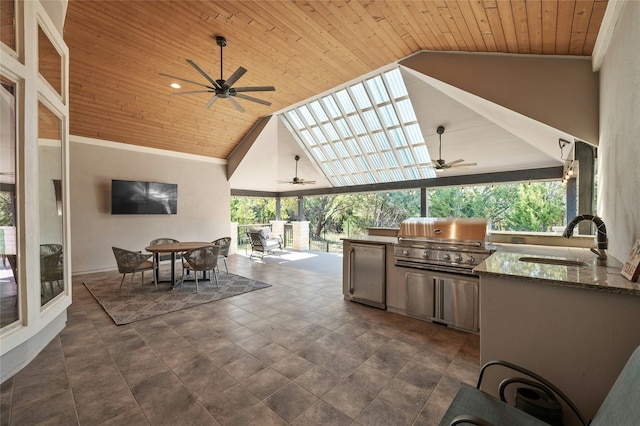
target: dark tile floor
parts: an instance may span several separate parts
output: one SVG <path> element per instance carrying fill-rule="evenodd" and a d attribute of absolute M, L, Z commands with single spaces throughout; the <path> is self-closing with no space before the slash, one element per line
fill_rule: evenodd
<path fill-rule="evenodd" d="M 84 287 L 82 275 L 74 277 L 73 303 L 68 312 L 67 327 L 23 370 L 1 385 L 0 425 L 102 425 L 306 425 L 436 425 L 462 382 L 474 385 L 479 369 L 479 337 L 343 300 L 340 278 L 274 264 L 252 261 L 243 256 L 229 256 L 229 271 L 271 284 L 272 287 L 123 326 L 116 326 Z"/>

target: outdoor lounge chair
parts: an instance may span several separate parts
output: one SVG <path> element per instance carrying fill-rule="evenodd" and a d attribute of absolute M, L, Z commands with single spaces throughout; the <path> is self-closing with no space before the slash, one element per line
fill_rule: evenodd
<path fill-rule="evenodd" d="M 260 255 L 261 258 L 273 252 L 273 250 L 278 249 L 282 250 L 282 238 L 272 233 L 269 227 L 265 227 L 248 231 L 247 234 L 250 238 L 252 251 L 250 258 L 256 255 Z"/>
<path fill-rule="evenodd" d="M 537 395 L 559 397 L 573 412 L 580 424 L 594 426 L 619 425 L 640 425 L 640 351 L 640 345 L 632 354 L 592 420 L 588 423 L 572 402 L 559 389 L 537 374 L 518 366 L 502 361 L 491 361 L 482 367 L 476 388 L 466 385 L 462 385 L 441 422 L 439 426 L 463 424 L 489 425 L 493 424 L 528 425 L 546 425 L 550 422 L 541 420 L 540 410 L 532 410 L 539 416 L 535 417 L 508 404 L 504 395 L 506 386 L 515 383 L 523 384 Z M 500 365 L 517 372 L 520 377 L 504 379 L 501 383 L 498 391 L 500 400 L 480 390 L 482 377 L 486 368 L 494 365 Z M 535 380 L 523 378 L 523 375 Z"/>

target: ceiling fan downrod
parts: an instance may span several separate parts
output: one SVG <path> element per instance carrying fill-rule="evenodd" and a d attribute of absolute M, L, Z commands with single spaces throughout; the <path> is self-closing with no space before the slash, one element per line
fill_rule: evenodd
<path fill-rule="evenodd" d="M 216 36 L 216 44 L 221 47 L 220 48 L 220 82 L 224 84 L 223 73 L 223 49 L 227 44 L 226 38 L 222 36 Z"/>

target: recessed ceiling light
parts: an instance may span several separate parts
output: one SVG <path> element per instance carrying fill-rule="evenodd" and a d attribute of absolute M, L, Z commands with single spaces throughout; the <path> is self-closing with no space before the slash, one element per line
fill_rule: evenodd
<path fill-rule="evenodd" d="M 171 83 L 170 86 L 175 89 L 179 89 L 181 88 L 180 84 L 176 83 Z"/>

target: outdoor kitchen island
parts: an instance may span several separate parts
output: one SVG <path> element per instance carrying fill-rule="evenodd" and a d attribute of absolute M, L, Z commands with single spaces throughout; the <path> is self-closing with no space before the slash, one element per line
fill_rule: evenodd
<path fill-rule="evenodd" d="M 597 257 L 586 248 L 577 248 L 502 244 L 496 244 L 497 251 L 473 270 L 480 275 L 480 339 L 481 365 L 496 358 L 518 364 L 547 378 L 569 396 L 587 418 L 592 418 L 633 350 L 640 345 L 640 283 L 632 283 L 620 275 L 622 264 L 609 256 L 606 266 L 598 265 Z M 490 369 L 483 383 L 487 390 L 497 389 L 498 378 L 492 377 Z M 574 266 L 562 265 L 565 260 L 576 262 Z M 525 262 L 521 258 L 534 259 Z"/>

